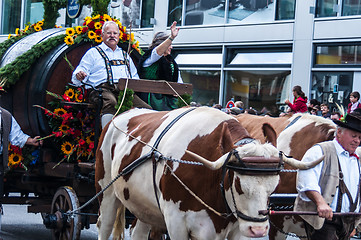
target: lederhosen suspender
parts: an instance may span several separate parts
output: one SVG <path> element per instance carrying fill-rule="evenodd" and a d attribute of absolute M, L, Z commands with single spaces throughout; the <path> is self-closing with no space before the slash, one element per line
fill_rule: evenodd
<path fill-rule="evenodd" d="M 130 66 L 129 65 L 129 61 L 123 60 L 109 60 L 108 56 L 105 53 L 99 46 L 95 46 L 99 53 L 102 57 L 104 59 L 107 73 L 107 81 L 112 85 L 114 85 L 113 75 L 111 67 L 112 66 L 126 65 L 130 75 L 131 76 Z M 124 51 L 125 50 L 122 50 L 124 59 L 126 59 L 126 55 Z"/>
<path fill-rule="evenodd" d="M 342 197 L 345 192 L 350 202 L 350 205 L 349 212 L 354 212 L 356 209 L 359 198 L 360 192 L 361 174 L 359 174 L 359 179 L 358 188 L 355 201 L 353 201 L 352 197 L 348 189 L 343 180 L 343 175 L 339 161 L 338 160 L 339 174 L 339 188 L 338 197 L 337 201 L 336 212 L 341 212 L 342 202 Z M 358 163 L 358 167 L 360 170 L 359 161 Z"/>

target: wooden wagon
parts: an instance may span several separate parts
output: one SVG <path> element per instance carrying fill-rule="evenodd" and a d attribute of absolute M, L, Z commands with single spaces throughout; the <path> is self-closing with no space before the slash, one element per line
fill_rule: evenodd
<path fill-rule="evenodd" d="M 65 213 L 77 209 L 95 195 L 94 176 L 95 162 L 93 157 L 85 162 L 74 161 L 70 163 L 66 161 L 59 163 L 59 146 L 53 142 L 52 138 L 44 139 L 44 144 L 39 150 L 39 159 L 35 166 L 26 170 L 22 168 L 13 169 L 4 176 L 4 196 L 0 201 L 4 204 L 28 204 L 28 212 L 42 214 L 46 227 L 51 229 L 53 239 L 80 239 L 81 228 L 89 228 L 90 224 L 97 223 L 98 202 L 94 201 L 81 210 L 80 214 L 70 217 Z M 51 136 L 52 130 L 49 125 L 49 119 L 41 108 L 33 107 L 38 106 L 48 107 L 52 97 L 47 94 L 47 91 L 61 95 L 71 79 L 72 71 L 69 67 L 69 61 L 73 66 L 77 66 L 85 52 L 91 47 L 90 43 L 69 47 L 65 43 L 58 46 L 42 57 L 33 65 L 30 70 L 24 73 L 19 81 L 8 90 L 1 98 L 1 106 L 10 111 L 20 125 L 23 131 L 31 136 Z M 49 29 L 28 36 L 17 42 L 6 52 L 1 60 L 1 67 L 7 64 L 32 46 L 53 36 L 64 33 L 64 29 Z M 130 80 L 127 86 L 137 92 L 150 92 L 168 94 L 173 94 L 165 82 L 159 82 L 143 80 Z M 181 94 L 192 93 L 192 85 L 171 83 L 173 87 Z M 79 108 L 98 108 L 88 103 L 68 103 L 63 104 Z M 99 117 L 95 117 L 95 146 L 99 135 L 100 123 Z M 131 56 L 136 64 L 140 56 L 137 51 L 132 51 Z M 124 89 L 126 79 L 121 79 L 119 83 L 120 89 Z M 97 112 L 94 116 L 100 116 Z M 121 47 L 126 48 L 127 45 Z"/>

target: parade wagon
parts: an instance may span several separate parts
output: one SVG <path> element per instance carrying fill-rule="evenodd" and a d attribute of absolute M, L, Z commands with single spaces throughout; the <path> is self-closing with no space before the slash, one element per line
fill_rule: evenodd
<path fill-rule="evenodd" d="M 11 145 L 9 159 L 10 171 L 6 173 L 4 180 L 4 196 L 1 201 L 4 204 L 27 204 L 29 213 L 41 213 L 45 226 L 52 230 L 52 239 L 79 239 L 81 230 L 96 222 L 98 215 L 98 201 L 88 201 L 96 194 L 94 185 L 95 159 L 94 155 L 100 131 L 100 106 L 88 103 L 86 99 L 86 89 L 74 87 L 70 85 L 73 67 L 77 66 L 85 52 L 93 45 L 89 42 L 69 46 L 63 42 L 53 48 L 34 62 L 29 69 L 23 73 L 17 82 L 12 84 L 1 97 L 1 106 L 11 112 L 25 133 L 31 136 L 42 136 L 44 143 L 42 147 L 26 150 L 12 149 Z M 34 46 L 56 36 L 63 36 L 66 30 L 59 28 L 54 28 L 30 34 L 15 43 L 6 51 L 1 60 L 1 68 L 19 60 L 22 55 Z M 137 92 L 148 92 L 174 94 L 165 82 L 146 81 L 121 79 L 118 84 L 122 91 L 127 81 L 128 87 Z M 172 83 L 173 88 L 181 94 L 192 93 L 192 86 L 188 84 L 182 84 Z M 129 53 L 136 64 L 140 56 L 140 52 L 133 50 Z M 76 214 L 69 215 L 70 212 L 81 208 Z M 123 43 L 122 48 L 127 51 L 128 44 Z M 69 121 L 75 122 L 76 127 L 69 125 Z"/>

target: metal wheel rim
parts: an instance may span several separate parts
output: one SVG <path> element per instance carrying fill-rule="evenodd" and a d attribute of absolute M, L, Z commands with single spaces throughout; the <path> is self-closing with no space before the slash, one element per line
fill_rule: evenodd
<path fill-rule="evenodd" d="M 53 198 L 51 208 L 51 214 L 55 214 L 57 212 L 65 212 L 76 209 L 80 206 L 79 201 L 74 190 L 70 187 L 66 186 L 58 189 Z M 81 224 L 81 220 L 80 215 L 74 215 L 74 217 L 69 219 L 65 224 L 65 226 L 61 229 L 52 229 L 52 240 L 76 240 L 80 239 Z"/>

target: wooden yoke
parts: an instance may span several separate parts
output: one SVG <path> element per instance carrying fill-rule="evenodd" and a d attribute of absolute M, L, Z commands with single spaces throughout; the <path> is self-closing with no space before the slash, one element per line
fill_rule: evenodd
<path fill-rule="evenodd" d="M 156 93 L 163 94 L 172 95 L 176 96 L 175 92 L 168 86 L 170 85 L 179 95 L 188 94 L 192 95 L 193 88 L 192 84 L 183 83 L 167 82 L 164 80 L 155 80 L 133 79 L 129 79 L 128 82 L 128 88 L 133 90 L 135 92 Z M 120 90 L 124 90 L 126 83 L 127 79 L 121 78 L 118 82 L 118 87 Z"/>

